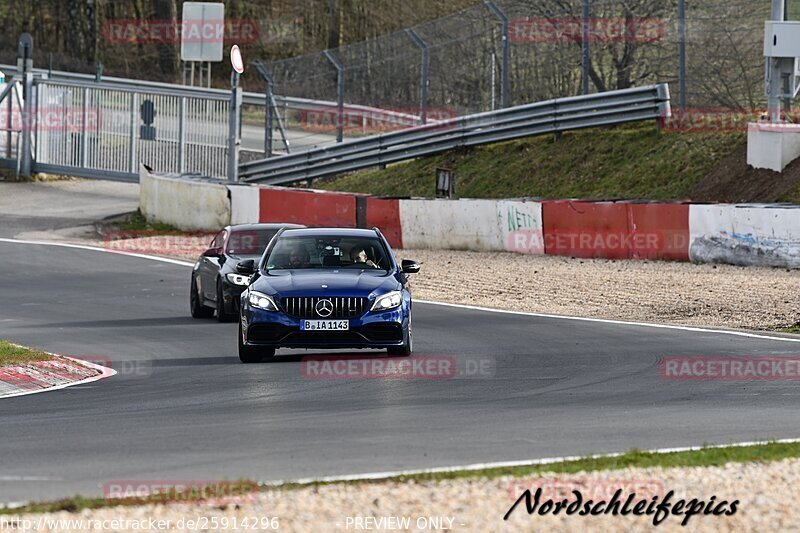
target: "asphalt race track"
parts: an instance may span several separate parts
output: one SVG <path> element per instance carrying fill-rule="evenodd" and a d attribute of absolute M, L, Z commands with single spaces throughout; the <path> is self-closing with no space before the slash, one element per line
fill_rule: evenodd
<path fill-rule="evenodd" d="M 236 325 L 192 320 L 188 314 L 189 267 L 89 250 L 0 242 L 0 337 L 63 354 L 109 359 L 120 374 L 99 382 L 58 391 L 0 400 L 0 502 L 50 499 L 76 494 L 101 495 L 103 483 L 114 480 L 203 480 L 248 478 L 266 480 L 347 474 L 651 448 L 798 436 L 797 382 L 668 381 L 659 376 L 658 359 L 666 355 L 784 355 L 800 353 L 799 343 L 674 329 L 496 313 L 415 303 L 415 357 L 453 356 L 462 370 L 469 361 L 490 363 L 482 374 L 435 379 L 310 379 L 302 375 L 300 357 L 272 364 L 241 365 L 236 354 Z"/>

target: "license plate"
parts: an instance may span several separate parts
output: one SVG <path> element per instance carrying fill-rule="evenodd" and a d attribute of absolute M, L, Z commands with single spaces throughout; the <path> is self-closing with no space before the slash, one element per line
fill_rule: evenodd
<path fill-rule="evenodd" d="M 300 329 L 306 331 L 338 331 L 349 330 L 349 320 L 303 320 L 301 322 Z"/>

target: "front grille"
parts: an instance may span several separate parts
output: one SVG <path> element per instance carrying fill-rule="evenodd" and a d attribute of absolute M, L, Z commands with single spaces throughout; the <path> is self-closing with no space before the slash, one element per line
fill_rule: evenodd
<path fill-rule="evenodd" d="M 353 318 L 361 316 L 366 310 L 368 303 L 368 299 L 361 297 L 287 297 L 281 299 L 280 303 L 284 311 L 288 314 L 294 317 L 306 319 L 338 319 Z M 316 311 L 317 305 L 321 300 L 328 300 L 333 309 L 330 315 L 326 316 L 322 316 Z"/>

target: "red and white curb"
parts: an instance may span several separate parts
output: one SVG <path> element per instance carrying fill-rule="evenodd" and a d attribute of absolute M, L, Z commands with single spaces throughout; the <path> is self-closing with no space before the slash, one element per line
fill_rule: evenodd
<path fill-rule="evenodd" d="M 7 398 L 62 389 L 76 385 L 89 383 L 115 375 L 116 371 L 110 368 L 93 363 L 51 353 L 53 360 L 37 361 L 4 366 L 0 366 L 0 398 Z"/>

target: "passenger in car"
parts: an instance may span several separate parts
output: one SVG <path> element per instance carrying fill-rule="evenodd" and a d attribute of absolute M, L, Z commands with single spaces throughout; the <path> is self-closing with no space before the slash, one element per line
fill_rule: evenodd
<path fill-rule="evenodd" d="M 364 248 L 360 246 L 354 246 L 350 251 L 349 255 L 354 264 L 356 263 L 360 263 L 367 267 L 374 268 L 379 268 L 373 261 L 369 259 L 366 252 Z"/>

